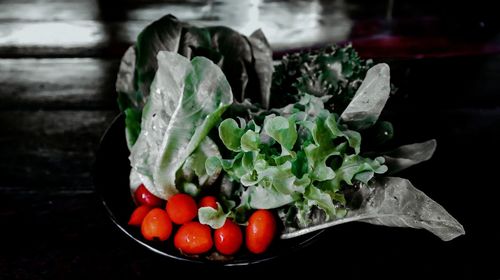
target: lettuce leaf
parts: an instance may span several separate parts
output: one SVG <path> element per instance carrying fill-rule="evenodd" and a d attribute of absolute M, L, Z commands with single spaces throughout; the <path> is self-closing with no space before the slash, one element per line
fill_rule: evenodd
<path fill-rule="evenodd" d="M 169 51 L 178 53 L 188 58 L 192 58 L 196 56 L 204 56 L 220 66 L 232 88 L 235 100 L 242 101 L 246 98 L 266 106 L 269 102 L 271 77 L 273 69 L 272 62 L 272 52 L 266 38 L 260 30 L 256 31 L 249 38 L 227 27 L 219 26 L 199 28 L 180 21 L 172 15 L 169 14 L 148 25 L 138 36 L 136 44 L 137 57 L 136 64 L 136 88 L 145 96 L 149 95 L 151 83 L 158 68 L 156 58 L 158 51 Z"/>
<path fill-rule="evenodd" d="M 408 180 L 395 177 L 382 177 L 371 182 L 366 186 L 362 186 L 356 194 L 362 201 L 359 207 L 348 212 L 346 216 L 342 218 L 335 219 L 331 221 L 321 218 L 315 221 L 316 225 L 301 229 L 287 228 L 287 232 L 281 235 L 282 239 L 292 238 L 318 230 L 348 222 L 357 221 L 380 225 L 396 227 L 406 227 L 426 229 L 446 242 L 466 233 L 465 232 L 463 226 L 454 218 L 441 206 L 411 184 Z"/>
<path fill-rule="evenodd" d="M 225 119 L 219 126 L 219 133 L 220 137 L 224 144 L 229 150 L 237 152 L 241 150 L 241 139 L 244 133 L 245 133 L 243 129 L 239 127 L 238 123 L 233 119 Z"/>
<path fill-rule="evenodd" d="M 217 209 L 215 209 L 211 207 L 200 207 L 198 210 L 198 218 L 201 224 L 205 224 L 208 225 L 214 229 L 218 229 L 222 227 L 224 224 L 230 212 L 226 213 L 225 214 L 222 207 L 218 202 L 217 205 Z"/>
<path fill-rule="evenodd" d="M 125 133 L 129 151 L 135 143 L 139 135 L 141 128 L 141 123 L 142 109 L 146 101 L 143 95 L 138 91 L 136 91 L 134 82 L 135 78 L 135 61 L 136 59 L 134 47 L 130 47 L 125 53 L 120 64 L 116 84 L 116 90 L 118 94 L 118 100 L 119 109 L 125 114 Z"/>
<path fill-rule="evenodd" d="M 218 148 L 214 141 L 209 137 L 207 136 L 200 144 L 196 150 L 186 159 L 182 167 L 181 172 L 182 177 L 184 181 L 189 182 L 194 182 L 197 184 L 191 184 L 196 188 L 189 191 L 193 194 L 198 194 L 202 188 L 210 186 L 214 184 L 220 173 L 207 174 L 205 166 L 205 161 L 210 157 L 216 157 L 221 155 Z"/>
<path fill-rule="evenodd" d="M 365 129 L 375 124 L 386 103 L 390 93 L 390 70 L 388 65 L 383 62 L 372 67 L 368 70 L 365 78 L 352 100 L 340 116 L 341 120 L 352 128 L 359 129 Z"/>
<path fill-rule="evenodd" d="M 297 139 L 297 132 L 295 124 L 292 119 L 287 119 L 281 116 L 272 116 L 265 119 L 264 126 L 264 130 L 267 135 L 271 137 L 279 143 L 283 147 L 282 152 L 291 151 Z"/>
<path fill-rule="evenodd" d="M 271 79 L 273 71 L 272 51 L 268 42 L 261 30 L 256 31 L 247 37 L 227 27 L 219 26 L 204 28 L 199 28 L 180 21 L 174 16 L 169 14 L 155 21 L 142 30 L 137 39 L 136 44 L 128 49 L 122 58 L 116 82 L 116 90 L 118 94 L 118 101 L 120 109 L 126 115 L 126 132 L 129 149 L 134 145 L 141 130 L 141 114 L 144 106 L 150 94 L 151 85 L 158 69 L 157 54 L 161 51 L 175 52 L 190 59 L 196 56 L 203 56 L 209 59 L 221 67 L 232 89 L 235 100 L 242 102 L 249 99 L 253 102 L 261 104 L 266 108 L 269 104 Z"/>
<path fill-rule="evenodd" d="M 175 53 L 161 51 L 158 55 L 158 70 L 151 87 L 151 95 L 143 111 L 141 133 L 132 149 L 130 158 L 132 167 L 138 174 L 148 190 L 157 196 L 166 199 L 178 192 L 176 185 L 176 175 L 190 155 L 197 149 L 208 133 L 219 121 L 223 112 L 232 104 L 233 98 L 230 86 L 220 68 L 204 57 L 196 57 L 191 61 L 182 56 Z"/>

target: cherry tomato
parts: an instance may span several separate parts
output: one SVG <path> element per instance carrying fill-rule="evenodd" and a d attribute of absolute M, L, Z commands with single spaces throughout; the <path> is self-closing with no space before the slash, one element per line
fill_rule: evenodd
<path fill-rule="evenodd" d="M 277 228 L 275 219 L 272 213 L 268 210 L 258 210 L 250 216 L 248 221 L 248 225 L 246 229 L 246 245 L 249 251 L 253 253 L 258 254 L 265 252 L 270 245 L 275 236 Z"/>
<path fill-rule="evenodd" d="M 144 218 L 147 214 L 152 208 L 150 206 L 146 205 L 142 205 L 138 207 L 137 207 L 132 214 L 128 223 L 128 225 L 137 226 L 141 226 L 142 222 Z"/>
<path fill-rule="evenodd" d="M 147 205 L 153 208 L 156 207 L 161 207 L 163 200 L 157 197 L 147 190 L 145 186 L 142 183 L 137 189 L 134 194 L 136 202 L 140 205 Z"/>
<path fill-rule="evenodd" d="M 183 224 L 192 220 L 197 216 L 198 209 L 195 200 L 190 196 L 186 194 L 176 194 L 171 197 L 167 202 L 166 210 L 168 214 L 172 221 L 176 224 Z"/>
<path fill-rule="evenodd" d="M 162 209 L 158 208 L 153 208 L 144 218 L 141 227 L 141 232 L 145 239 L 150 240 L 157 238 L 162 241 L 167 240 L 170 236 L 172 232 L 172 223 L 166 211 Z"/>
<path fill-rule="evenodd" d="M 237 252 L 240 248 L 242 244 L 243 240 L 243 236 L 240 227 L 231 220 L 227 219 L 224 225 L 220 228 L 215 230 L 214 235 L 214 241 L 216 249 L 221 253 L 227 255 L 232 255 Z"/>
<path fill-rule="evenodd" d="M 195 221 L 193 221 L 184 224 L 180 227 L 175 235 L 174 240 L 174 246 L 179 249 L 182 253 L 189 254 L 201 254 L 207 252 L 212 248 L 213 244 L 210 227 Z"/>
<path fill-rule="evenodd" d="M 219 208 L 218 207 L 217 205 L 217 201 L 216 197 L 212 196 L 204 196 L 199 202 L 198 206 L 199 208 L 204 207 L 211 207 L 215 209 Z"/>

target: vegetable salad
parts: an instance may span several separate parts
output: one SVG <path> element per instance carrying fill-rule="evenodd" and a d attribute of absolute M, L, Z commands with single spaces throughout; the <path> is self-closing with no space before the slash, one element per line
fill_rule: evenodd
<path fill-rule="evenodd" d="M 250 252 L 257 254 L 265 252 L 276 237 L 291 238 L 345 222 L 358 221 L 381 225 L 427 229 L 444 240 L 450 240 L 464 233 L 463 227 L 442 207 L 416 188 L 408 180 L 391 175 L 430 158 L 436 147 L 436 140 L 402 146 L 389 152 L 381 149 L 389 145 L 394 133 L 392 125 L 380 117 L 392 90 L 389 65 L 361 59 L 351 46 L 339 47 L 333 46 L 320 50 L 290 54 L 274 65 L 269 44 L 260 30 L 247 37 L 225 27 L 199 28 L 179 21 L 170 14 L 146 27 L 123 58 L 118 75 L 117 86 L 119 104 L 126 117 L 126 137 L 130 152 L 130 186 L 138 207 L 132 215 L 129 224 L 140 227 L 145 239 L 169 240 L 172 233 L 175 247 L 185 254 L 194 255 L 215 251 L 225 255 L 235 255 L 243 246 Z"/>

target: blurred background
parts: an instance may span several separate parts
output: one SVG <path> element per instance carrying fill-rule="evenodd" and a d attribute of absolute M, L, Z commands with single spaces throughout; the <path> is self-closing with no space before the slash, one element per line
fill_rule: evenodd
<path fill-rule="evenodd" d="M 229 0 L 179 1 L 129 0 L 118 1 L 107 0 L 2 0 L 0 4 L 0 54 L 4 57 L 35 56 L 45 57 L 104 56 L 120 56 L 125 48 L 134 41 L 138 33 L 151 21 L 169 13 L 180 19 L 200 26 L 215 25 L 227 25 L 246 35 L 261 27 L 273 47 L 277 51 L 351 41 L 363 52 L 373 56 L 388 57 L 419 57 L 460 55 L 497 52 L 498 46 L 483 43 L 497 41 L 499 22 L 493 1 L 433 1 L 381 0 L 369 1 L 337 0 L 280 1 L 252 0 L 233 1 Z"/>
<path fill-rule="evenodd" d="M 386 278 L 448 278 L 499 279 L 500 232 L 492 226 L 498 224 L 498 164 L 488 162 L 497 159 L 500 139 L 500 18 L 494 1 L 488 1 L 326 0 L 291 1 L 249 0 L 163 1 L 141 0 L 0 0 L 0 220 L 0 279 L 28 279 L 151 278 L 167 268 L 183 269 L 189 275 L 200 273 L 220 273 L 216 268 L 199 268 L 194 273 L 188 265 L 168 262 L 131 242 L 109 220 L 93 187 L 92 168 L 100 138 L 118 112 L 114 87 L 120 58 L 142 29 L 152 21 L 170 13 L 182 20 L 199 26 L 226 25 L 246 35 L 260 28 L 268 38 L 277 60 L 287 52 L 336 44 L 352 43 L 361 56 L 390 64 L 392 81 L 398 90 L 388 103 L 388 119 L 393 121 L 399 142 L 408 143 L 438 138 L 438 149 L 433 160 L 403 175 L 443 206 L 465 226 L 467 235 L 447 244 L 424 232 L 354 224 L 338 227 L 335 232 L 336 238 L 325 237 L 299 255 L 285 257 L 281 261 L 247 270 L 225 270 L 232 277 L 244 273 L 255 276 L 270 268 L 281 269 L 283 276 L 294 275 L 294 266 L 311 272 L 326 267 L 340 267 L 330 276 L 346 279 L 364 279 L 373 275 Z"/>

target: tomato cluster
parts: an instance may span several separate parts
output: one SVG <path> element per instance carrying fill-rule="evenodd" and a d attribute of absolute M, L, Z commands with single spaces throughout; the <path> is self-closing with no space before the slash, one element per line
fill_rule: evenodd
<path fill-rule="evenodd" d="M 165 208 L 161 208 L 164 201 L 148 191 L 144 185 L 140 185 L 134 194 L 135 199 L 138 206 L 132 213 L 128 225 L 140 227 L 143 237 L 147 240 L 156 240 L 164 241 L 168 240 L 174 231 L 174 224 L 179 226 L 173 237 L 174 246 L 183 253 L 190 255 L 207 253 L 214 247 L 220 253 L 226 255 L 234 255 L 239 251 L 244 240 L 248 251 L 257 254 L 265 252 L 270 245 L 276 234 L 277 229 L 274 215 L 268 210 L 257 210 L 249 218 L 244 237 L 241 227 L 232 220 L 227 219 L 224 225 L 220 228 L 213 230 L 207 225 L 202 224 L 196 220 L 199 207 L 210 207 L 217 209 L 217 199 L 213 196 L 206 196 L 200 199 L 197 204 L 194 198 L 186 194 L 176 194 L 167 201 Z"/>

